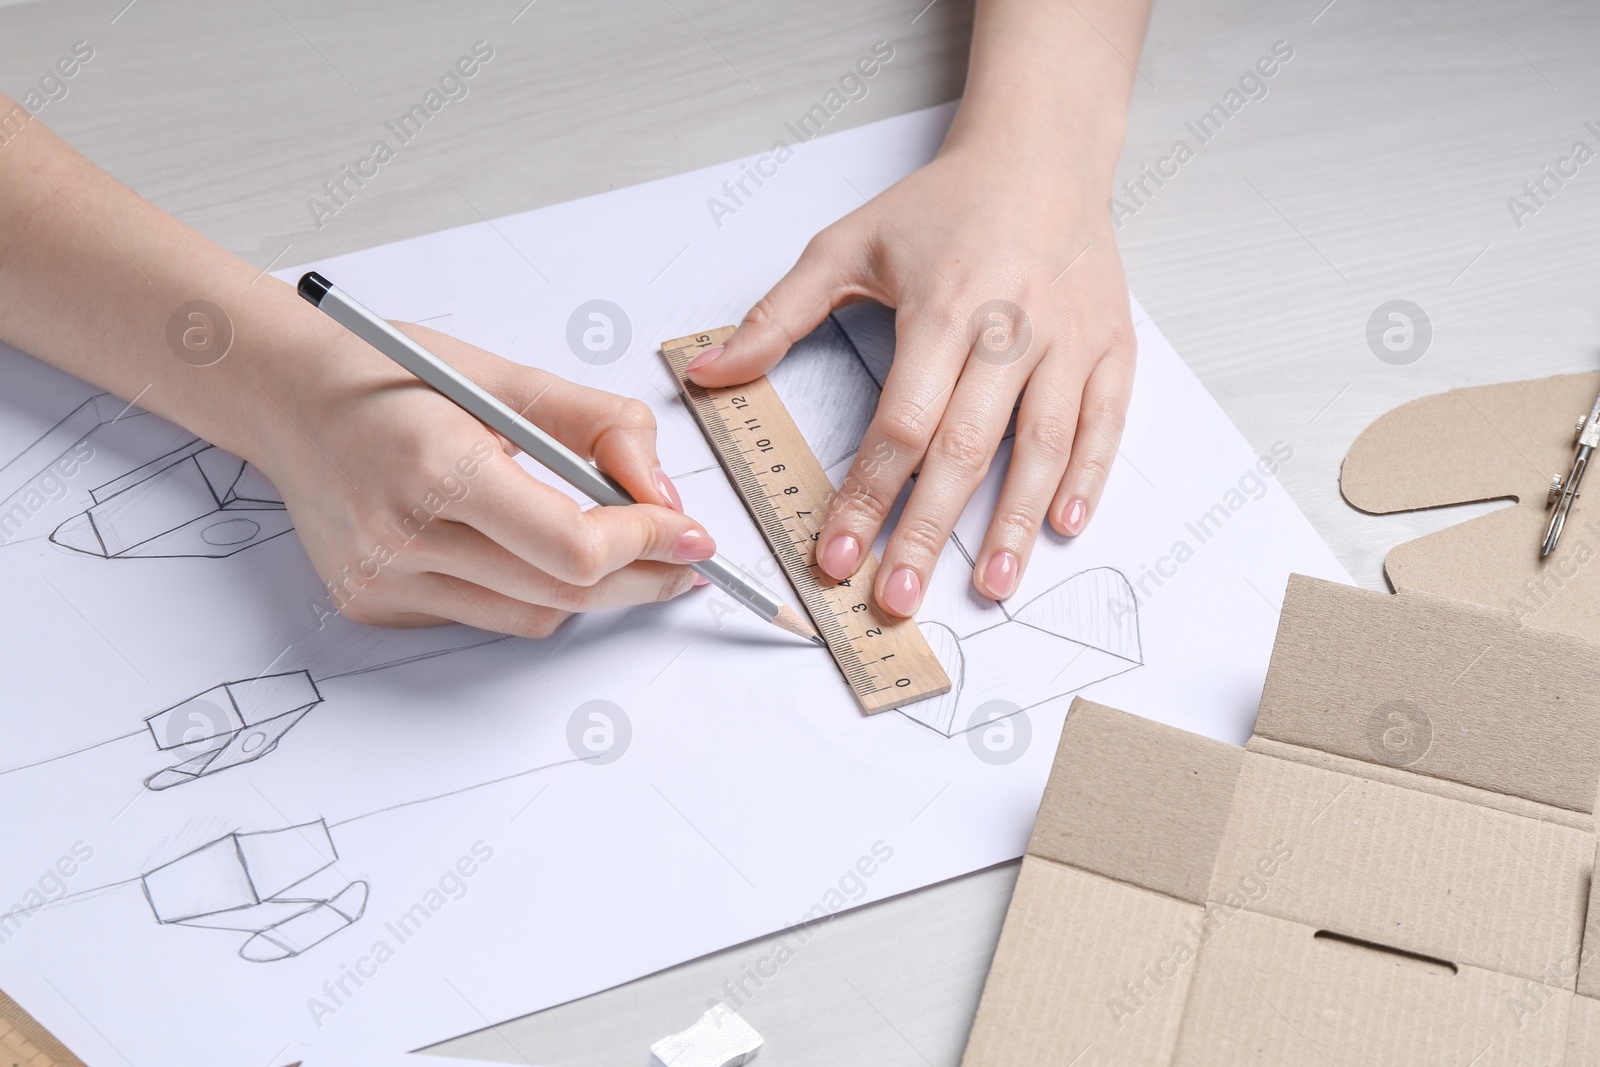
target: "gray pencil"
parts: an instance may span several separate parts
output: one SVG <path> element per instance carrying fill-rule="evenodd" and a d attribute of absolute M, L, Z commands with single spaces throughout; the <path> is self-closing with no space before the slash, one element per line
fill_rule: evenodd
<path fill-rule="evenodd" d="M 517 446 L 543 466 L 602 506 L 622 506 L 637 502 L 618 483 L 459 372 L 314 271 L 302 276 L 297 289 L 303 298 L 487 426 Z M 764 619 L 789 632 L 823 646 L 824 642 L 809 622 L 766 587 L 740 573 L 720 555 L 689 565 L 713 584 Z"/>

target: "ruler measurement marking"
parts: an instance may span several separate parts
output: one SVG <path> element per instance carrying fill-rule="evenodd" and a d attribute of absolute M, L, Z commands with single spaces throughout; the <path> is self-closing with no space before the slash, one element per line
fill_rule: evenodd
<path fill-rule="evenodd" d="M 820 528 L 833 488 L 766 378 L 738 387 L 708 390 L 684 378 L 682 370 L 694 353 L 727 338 L 732 327 L 666 342 L 661 347 L 693 413 L 784 572 L 794 586 L 863 710 L 870 714 L 948 691 L 950 682 L 914 622 L 886 616 L 871 602 L 872 580 L 878 564 L 870 552 L 851 582 L 838 584 L 812 567 L 809 550 L 802 549 Z"/>

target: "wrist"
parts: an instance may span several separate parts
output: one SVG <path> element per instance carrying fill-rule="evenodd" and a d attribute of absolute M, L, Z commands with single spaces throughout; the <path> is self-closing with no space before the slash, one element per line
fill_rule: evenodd
<path fill-rule="evenodd" d="M 266 276 L 239 292 L 221 308 L 223 317 L 218 329 L 231 333 L 231 346 L 215 364 L 198 366 L 184 374 L 184 424 L 209 441 L 252 462 L 268 474 L 294 459 L 309 442 L 303 437 L 316 418 L 313 407 L 327 390 L 327 366 L 338 365 L 338 352 L 358 340 L 299 298 L 291 286 Z"/>
<path fill-rule="evenodd" d="M 1121 108 L 1064 108 L 1011 103 L 1004 107 L 991 107 L 985 99 L 964 99 L 939 153 L 994 173 L 1001 184 L 1019 184 L 1031 188 L 1060 189 L 1065 186 L 1095 197 L 1109 195 L 1116 166 L 1123 147 L 1126 124 Z"/>

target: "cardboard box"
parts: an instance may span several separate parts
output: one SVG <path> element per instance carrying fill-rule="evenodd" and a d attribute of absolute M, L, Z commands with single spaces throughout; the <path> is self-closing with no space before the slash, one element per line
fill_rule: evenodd
<path fill-rule="evenodd" d="M 1600 773 L 1600 649 L 1574 637 L 1520 626 L 1511 615 L 1415 592 L 1389 596 L 1296 576 L 1290 581 L 1254 737 L 1242 750 L 1079 699 L 1070 712 L 963 1061 L 966 1067 L 997 1065 L 1217 1064 L 1600 1065 L 1600 961 L 1583 963 L 1587 914 L 1590 954 L 1600 954 L 1600 898 L 1590 907 L 1595 795 Z"/>

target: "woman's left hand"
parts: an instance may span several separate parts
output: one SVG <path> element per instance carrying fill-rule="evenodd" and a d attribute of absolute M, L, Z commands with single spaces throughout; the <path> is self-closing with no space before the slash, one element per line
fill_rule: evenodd
<path fill-rule="evenodd" d="M 764 374 L 838 305 L 870 298 L 896 308 L 897 352 L 872 422 L 819 534 L 817 561 L 836 580 L 852 576 L 908 480 L 921 469 L 886 549 L 874 591 L 879 603 L 895 616 L 915 613 L 945 541 L 991 464 L 1018 400 L 1015 448 L 995 512 L 975 561 L 973 583 L 983 595 L 1000 601 L 1015 592 L 1043 521 L 1065 537 L 1079 534 L 1095 511 L 1119 442 L 1133 379 L 1135 349 L 1127 290 L 1107 206 L 1109 176 L 1035 163 L 976 136 L 958 140 L 954 132 L 938 158 L 816 235 L 791 271 L 752 309 L 722 350 L 709 350 L 691 366 L 693 380 L 707 386 L 737 385 Z"/>

